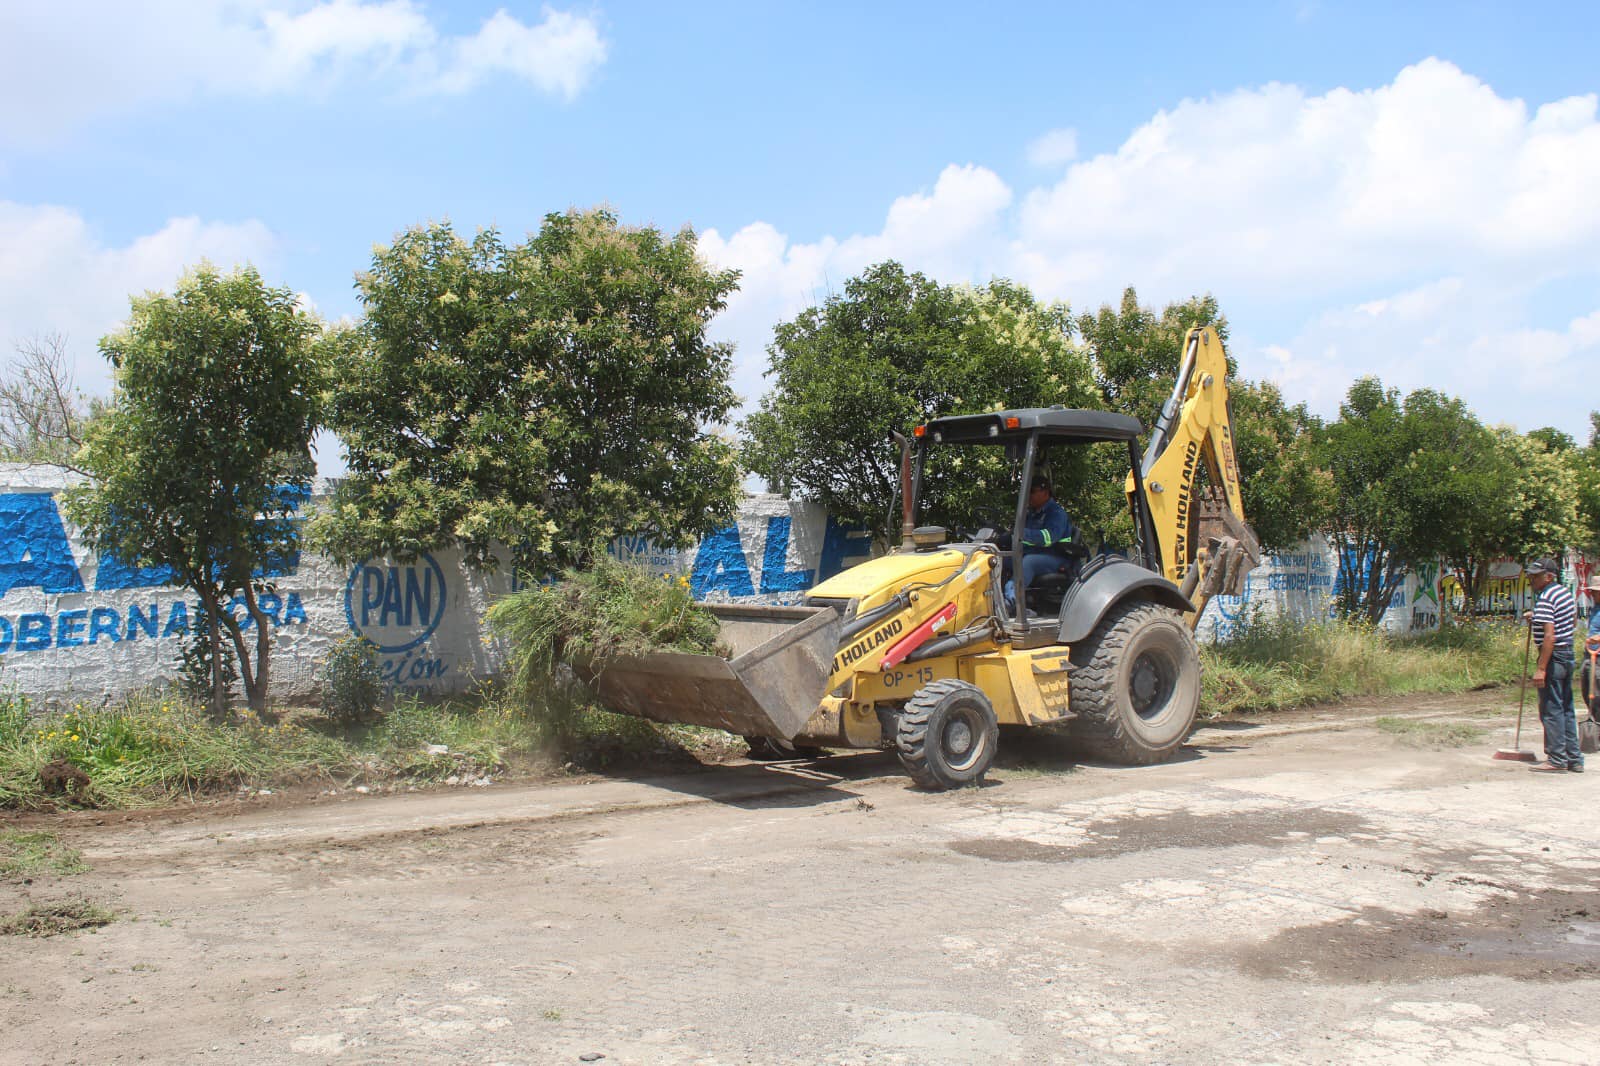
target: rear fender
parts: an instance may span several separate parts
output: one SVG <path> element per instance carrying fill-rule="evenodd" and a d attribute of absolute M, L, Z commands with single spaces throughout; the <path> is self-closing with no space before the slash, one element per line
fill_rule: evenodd
<path fill-rule="evenodd" d="M 1092 568 L 1070 589 L 1062 604 L 1059 619 L 1059 642 L 1071 645 L 1083 640 L 1114 607 L 1128 599 L 1146 600 L 1185 613 L 1193 612 L 1193 606 L 1174 583 L 1128 560 L 1114 560 Z"/>

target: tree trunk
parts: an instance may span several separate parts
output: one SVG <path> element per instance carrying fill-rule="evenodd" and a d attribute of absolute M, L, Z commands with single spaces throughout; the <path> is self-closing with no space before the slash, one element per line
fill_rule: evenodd
<path fill-rule="evenodd" d="M 239 658 L 240 679 L 246 694 L 247 702 L 251 710 L 255 710 L 255 696 L 256 676 L 251 657 L 239 623 L 230 613 L 226 618 L 224 623 L 227 627 L 229 634 Z"/>
<path fill-rule="evenodd" d="M 209 707 L 210 716 L 221 722 L 227 715 L 228 709 L 227 691 L 222 668 L 222 649 L 218 603 L 209 590 L 201 589 L 200 593 L 202 610 L 204 611 L 210 652 L 211 693 Z"/>
<path fill-rule="evenodd" d="M 247 608 L 256 626 L 256 665 L 254 673 L 254 682 L 247 692 L 250 709 L 261 717 L 267 713 L 270 685 L 270 657 L 272 636 L 269 617 L 260 609 L 254 588 L 246 584 L 244 595 Z"/>

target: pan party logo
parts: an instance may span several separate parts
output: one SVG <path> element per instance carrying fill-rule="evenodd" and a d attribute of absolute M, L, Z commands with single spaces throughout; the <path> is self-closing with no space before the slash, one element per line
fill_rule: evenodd
<path fill-rule="evenodd" d="M 370 559 L 352 569 L 345 592 L 345 614 L 352 632 L 371 641 L 380 653 L 391 654 L 407 651 L 420 645 L 433 635 L 443 617 L 447 596 L 444 572 L 431 555 L 424 553 L 411 565 L 386 565 Z"/>

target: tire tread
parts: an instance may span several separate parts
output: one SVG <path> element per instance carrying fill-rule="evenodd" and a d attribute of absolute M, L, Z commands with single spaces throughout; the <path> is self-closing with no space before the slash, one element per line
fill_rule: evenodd
<path fill-rule="evenodd" d="M 1175 748 L 1153 748 L 1130 734 L 1117 705 L 1118 697 L 1115 681 L 1123 652 L 1133 635 L 1149 617 L 1171 612 L 1167 608 L 1145 601 L 1133 601 L 1107 614 L 1087 639 L 1072 648 L 1070 657 L 1074 668 L 1069 679 L 1069 705 L 1076 715 L 1072 722 L 1072 734 L 1091 755 L 1122 765 L 1151 765 L 1165 760 Z M 1193 667 L 1198 672 L 1199 664 L 1196 656 Z"/>
<path fill-rule="evenodd" d="M 929 718 L 945 698 L 970 689 L 986 700 L 980 688 L 962 680 L 946 678 L 934 681 L 919 690 L 907 701 L 899 715 L 894 747 L 904 769 L 917 785 L 926 789 L 943 790 L 951 787 L 928 762 L 927 751 Z M 979 772 L 976 780 L 981 781 L 983 773 Z"/>

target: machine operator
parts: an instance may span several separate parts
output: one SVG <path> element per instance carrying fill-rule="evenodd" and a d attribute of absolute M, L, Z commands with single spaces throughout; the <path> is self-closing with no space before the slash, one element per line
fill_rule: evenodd
<path fill-rule="evenodd" d="M 1035 475 L 1031 482 L 1024 527 L 1022 571 L 1024 587 L 1030 587 L 1042 576 L 1065 569 L 1069 564 L 1069 551 L 1077 532 L 1065 510 L 1053 497 L 1051 483 L 1045 475 Z M 1003 587 L 1008 612 L 1015 612 L 1015 578 L 1008 578 Z M 1008 534 L 1002 538 L 1001 548 L 1010 550 L 1010 538 Z M 1011 560 L 1005 559 L 1005 565 L 1009 568 Z"/>

